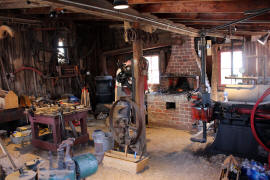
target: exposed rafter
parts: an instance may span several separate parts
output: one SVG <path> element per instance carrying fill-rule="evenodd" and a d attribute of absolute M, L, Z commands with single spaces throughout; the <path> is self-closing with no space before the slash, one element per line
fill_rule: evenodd
<path fill-rule="evenodd" d="M 39 7 L 43 7 L 47 6 L 39 3 L 32 2 L 34 3 L 27 3 L 27 1 L 25 0 L 0 0 L 0 9 L 15 9 L 32 8 Z"/>
<path fill-rule="evenodd" d="M 161 20 L 154 16 L 148 15 L 143 15 L 132 9 L 128 9 L 123 11 L 118 11 L 114 10 L 112 4 L 106 1 L 102 0 L 95 1 L 79 0 L 44 0 L 42 1 L 36 0 L 34 1 L 39 2 L 45 5 L 54 6 L 58 6 L 66 9 L 71 11 L 94 15 L 123 21 L 138 22 L 145 24 L 152 25 L 160 29 L 176 33 L 193 36 L 199 36 L 199 32 L 197 29 L 189 28 L 183 25 L 179 24 L 174 24 L 173 22 L 166 20 Z M 218 33 L 209 33 L 208 36 L 224 37 L 224 34 Z M 231 38 L 236 39 L 241 39 L 242 37 L 231 36 Z"/>
<path fill-rule="evenodd" d="M 128 0 L 128 3 L 131 4 L 146 4 L 157 3 L 161 3 L 176 2 L 180 0 Z M 194 1 L 199 2 L 218 1 L 234 1 L 232 0 L 181 0 L 181 2 L 190 2 Z"/>
<path fill-rule="evenodd" d="M 243 1 L 220 1 L 204 2 L 200 1 L 194 2 L 195 1 L 185 2 L 180 1 L 174 2 L 163 3 L 155 4 L 150 4 L 144 5 L 139 8 L 140 12 L 155 13 L 239 13 L 243 13 L 246 11 L 250 10 L 266 8 L 270 7 L 270 1 L 256 0 L 258 1 L 250 0 L 247 0 Z"/>
<path fill-rule="evenodd" d="M 159 13 L 155 14 L 157 17 L 172 20 L 212 20 L 226 20 L 231 21 L 243 18 L 246 16 L 244 13 Z M 270 20 L 270 15 L 269 13 L 265 13 L 267 14 L 263 15 L 250 19 L 251 20 Z"/>

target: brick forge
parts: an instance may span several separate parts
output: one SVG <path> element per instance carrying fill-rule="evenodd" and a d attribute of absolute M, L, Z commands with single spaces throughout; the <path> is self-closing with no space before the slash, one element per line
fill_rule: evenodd
<path fill-rule="evenodd" d="M 157 93 L 152 93 L 147 95 L 148 111 L 148 119 L 150 124 L 167 127 L 170 127 L 178 129 L 184 129 L 189 130 L 192 124 L 191 107 L 191 103 L 187 99 L 187 93 L 179 94 Z M 194 44 L 194 38 L 192 37 L 172 34 L 172 40 L 173 40 L 171 56 L 166 69 L 166 75 L 183 76 L 199 76 L 200 71 L 197 64 L 199 60 L 195 51 Z M 170 109 L 166 109 L 166 102 L 171 102 L 175 103 L 175 108 Z M 168 78 L 161 78 L 161 82 L 160 86 L 164 88 L 169 88 L 163 86 L 167 84 Z"/>

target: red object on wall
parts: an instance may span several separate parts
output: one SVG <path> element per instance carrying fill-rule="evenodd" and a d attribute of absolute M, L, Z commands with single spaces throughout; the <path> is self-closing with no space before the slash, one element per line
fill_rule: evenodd
<path fill-rule="evenodd" d="M 35 68 L 29 67 L 25 67 L 24 66 L 20 67 L 20 68 L 15 70 L 14 74 L 15 74 L 21 71 L 26 70 L 31 70 L 35 72 L 40 75 L 40 76 L 45 77 L 42 72 L 38 70 Z"/>

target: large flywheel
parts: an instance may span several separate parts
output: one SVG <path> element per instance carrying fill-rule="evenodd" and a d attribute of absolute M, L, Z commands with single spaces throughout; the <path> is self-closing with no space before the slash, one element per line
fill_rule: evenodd
<path fill-rule="evenodd" d="M 110 129 L 112 133 L 114 139 L 120 147 L 125 147 L 127 146 L 134 151 L 138 152 L 142 148 L 138 148 L 138 140 L 142 133 L 142 118 L 140 113 L 139 112 L 139 107 L 132 101 L 127 98 L 120 98 L 122 99 L 116 101 L 113 105 L 110 111 Z"/>

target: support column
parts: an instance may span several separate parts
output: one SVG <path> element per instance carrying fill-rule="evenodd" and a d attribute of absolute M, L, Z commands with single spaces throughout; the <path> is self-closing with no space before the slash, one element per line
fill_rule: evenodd
<path fill-rule="evenodd" d="M 135 92 L 132 93 L 135 93 L 135 102 L 139 107 L 143 122 L 142 132 L 140 140 L 141 145 L 145 145 L 144 149 L 146 152 L 145 133 L 146 135 L 145 128 L 145 108 L 144 103 L 145 99 L 144 88 L 144 78 L 142 72 L 141 73 L 142 69 L 140 67 L 140 62 L 142 59 L 143 52 L 142 49 L 142 41 L 138 36 L 133 42 L 133 67 L 135 83 Z M 134 24 L 134 28 L 137 29 L 139 29 L 139 23 L 135 22 Z"/>

